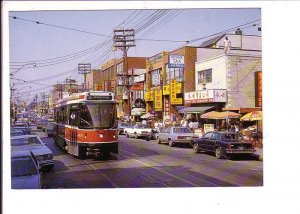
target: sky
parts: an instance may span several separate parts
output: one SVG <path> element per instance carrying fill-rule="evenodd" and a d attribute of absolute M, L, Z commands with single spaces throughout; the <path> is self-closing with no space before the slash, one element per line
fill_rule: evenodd
<path fill-rule="evenodd" d="M 228 33 L 234 33 L 238 26 L 251 23 L 241 27 L 245 35 L 262 35 L 258 28 L 261 24 L 261 10 L 258 8 L 216 9 L 181 9 L 173 10 L 159 10 L 155 9 L 141 10 L 122 10 L 56 11 L 9 11 L 9 52 L 10 72 L 17 72 L 14 77 L 16 91 L 29 101 L 35 94 L 39 95 L 43 92 L 49 93 L 52 85 L 62 82 L 67 78 L 75 78 L 79 83 L 83 83 L 83 76 L 78 73 L 78 63 L 91 63 L 93 69 L 97 69 L 106 61 L 114 57 L 119 58 L 123 55 L 121 51 L 112 51 L 113 39 L 113 29 L 135 29 L 136 46 L 129 49 L 128 56 L 150 57 L 161 52 L 174 50 L 192 40 L 212 35 L 232 28 Z M 187 44 L 197 46 L 210 37 Z M 80 57 L 71 57 L 70 54 L 83 55 Z M 21 80 L 30 81 L 26 84 Z M 45 23 L 39 25 L 35 22 Z"/>
<path fill-rule="evenodd" d="M 44 3 L 32 2 L 26 4 L 20 1 L 15 3 L 5 4 L 1 9 L 3 35 L 2 40 L 2 99 L 3 159 L 3 190 L 4 194 L 3 201 L 5 213 L 41 213 L 53 213 L 64 211 L 70 213 L 85 213 L 101 211 L 128 213 L 197 213 L 201 212 L 218 213 L 237 213 L 241 210 L 246 214 L 255 212 L 266 213 L 274 211 L 281 213 L 297 213 L 300 195 L 299 188 L 299 116 L 297 109 L 299 102 L 297 94 L 300 90 L 299 71 L 300 30 L 299 26 L 300 14 L 300 1 L 275 1 L 211 2 L 191 3 L 183 1 L 171 2 L 162 1 L 157 3 L 129 2 L 107 3 L 89 4 L 85 2 Z M 90 11 L 98 9 L 159 9 L 166 8 L 250 8 L 254 9 L 214 10 L 184 10 L 165 25 L 148 36 L 146 39 L 189 40 L 206 36 L 258 19 L 262 19 L 263 98 L 264 160 L 264 186 L 256 188 L 179 188 L 160 189 L 84 190 L 11 191 L 9 184 L 10 179 L 9 168 L 10 151 L 9 142 L 9 81 L 10 65 L 14 62 L 36 62 L 37 66 L 33 68 L 22 67 L 14 77 L 28 81 L 46 77 L 46 81 L 33 81 L 43 85 L 29 84 L 36 89 L 51 85 L 64 80 L 69 74 L 53 79 L 48 77 L 70 71 L 72 75 L 82 81 L 82 77 L 77 74 L 77 64 L 85 60 L 91 61 L 93 66 L 100 65 L 105 58 L 114 55 L 114 53 L 105 54 L 110 51 L 110 45 L 92 54 L 107 38 L 96 34 L 110 35 L 113 29 L 129 17 L 133 11 Z M 164 50 L 174 50 L 183 43 L 169 42 L 138 41 L 136 47 L 130 50 L 130 56 L 151 56 Z M 84 50 L 91 54 L 62 64 L 43 67 L 39 67 L 39 63 L 55 58 L 77 53 Z M 25 19 L 33 20 L 60 27 L 52 27 L 9 18 L 10 15 Z M 246 34 L 257 34 L 256 28 L 246 28 L 242 30 Z M 61 26 L 91 32 L 81 33 L 60 28 Z M 33 94 L 42 92 L 43 90 L 36 91 L 32 90 Z M 64 12 L 60 10 L 74 10 L 74 12 Z M 203 41 L 199 40 L 195 45 L 199 45 Z M 32 12 L 19 12 L 25 9 Z M 19 84 L 16 88 L 25 87 Z M 91 10 L 86 13 L 81 10 Z M 33 208 L 32 197 L 35 203 Z"/>

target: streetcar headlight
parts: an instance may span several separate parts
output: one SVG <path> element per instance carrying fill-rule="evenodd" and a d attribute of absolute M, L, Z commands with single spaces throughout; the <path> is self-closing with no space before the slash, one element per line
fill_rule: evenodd
<path fill-rule="evenodd" d="M 116 135 L 113 135 L 113 138 L 116 138 Z"/>
<path fill-rule="evenodd" d="M 99 137 L 102 138 L 103 138 L 103 134 L 99 134 Z"/>

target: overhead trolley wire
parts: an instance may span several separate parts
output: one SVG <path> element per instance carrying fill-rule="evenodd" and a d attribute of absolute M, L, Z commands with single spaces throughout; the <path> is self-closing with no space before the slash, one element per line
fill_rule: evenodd
<path fill-rule="evenodd" d="M 51 24 L 45 23 L 38 21 L 31 20 L 17 17 L 15 16 L 9 16 L 9 17 L 14 19 L 19 20 L 25 21 L 33 23 L 38 24 L 49 26 L 63 29 L 74 31 L 84 33 L 96 35 L 104 37 L 108 37 L 110 36 L 98 33 L 91 32 L 83 30 L 79 30 L 74 28 L 70 28 L 68 27 L 62 26 Z"/>

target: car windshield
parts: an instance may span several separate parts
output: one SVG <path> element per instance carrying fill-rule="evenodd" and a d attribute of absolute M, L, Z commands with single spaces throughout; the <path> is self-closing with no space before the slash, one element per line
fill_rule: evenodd
<path fill-rule="evenodd" d="M 181 127 L 177 127 L 179 128 L 175 128 L 173 129 L 174 133 L 192 133 L 192 132 L 189 128 Z"/>
<path fill-rule="evenodd" d="M 136 128 L 151 128 L 149 125 L 145 124 L 140 124 L 136 125 Z"/>
<path fill-rule="evenodd" d="M 226 134 L 222 134 L 221 137 L 223 140 L 238 140 L 238 135 L 233 133 L 224 133 Z"/>
<path fill-rule="evenodd" d="M 111 128 L 115 125 L 116 113 L 116 104 L 112 103 L 105 103 L 101 104 L 87 104 L 81 105 L 80 112 L 80 127 L 83 128 L 89 128 L 87 129 L 96 128 Z"/>
<path fill-rule="evenodd" d="M 15 139 L 11 139 L 11 145 L 13 146 L 17 146 L 32 145 L 42 145 L 38 138 L 36 137 L 29 137 L 27 138 L 21 138 Z"/>
<path fill-rule="evenodd" d="M 126 127 L 130 125 L 126 123 L 119 123 L 119 127 Z"/>
<path fill-rule="evenodd" d="M 38 172 L 34 163 L 31 157 L 19 157 L 15 158 L 12 158 L 11 161 L 11 175 L 12 177 L 23 176 L 27 176 L 31 175 L 38 174 Z"/>

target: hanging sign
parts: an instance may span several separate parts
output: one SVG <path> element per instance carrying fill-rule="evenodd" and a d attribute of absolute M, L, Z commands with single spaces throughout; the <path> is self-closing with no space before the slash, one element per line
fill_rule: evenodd
<path fill-rule="evenodd" d="M 177 98 L 176 93 L 176 82 L 175 80 L 171 80 L 170 83 L 170 88 L 171 104 L 175 105 L 179 105 L 182 104 L 182 98 Z"/>
<path fill-rule="evenodd" d="M 154 90 L 154 95 L 155 93 L 154 98 L 154 107 L 155 111 L 162 111 L 162 90 L 160 89 L 156 90 Z"/>

